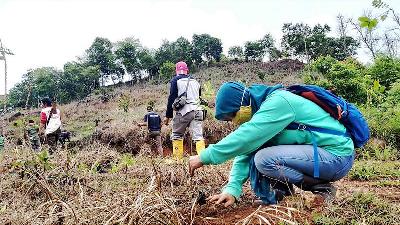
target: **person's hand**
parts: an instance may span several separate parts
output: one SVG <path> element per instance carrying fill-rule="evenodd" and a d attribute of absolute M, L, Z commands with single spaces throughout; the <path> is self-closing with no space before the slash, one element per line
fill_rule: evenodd
<path fill-rule="evenodd" d="M 219 204 L 224 203 L 224 206 L 227 207 L 234 204 L 236 199 L 235 198 L 235 197 L 227 193 L 223 193 L 215 195 L 214 195 L 207 198 L 207 201 L 212 202 L 216 203 L 214 204 Z"/>
<path fill-rule="evenodd" d="M 190 176 L 193 176 L 194 175 L 194 171 L 199 168 L 203 166 L 203 164 L 201 160 L 200 161 L 200 156 L 198 155 L 194 156 L 190 156 L 189 161 L 189 170 Z"/>
<path fill-rule="evenodd" d="M 164 119 L 164 123 L 167 127 L 169 124 L 170 118 L 165 117 Z"/>

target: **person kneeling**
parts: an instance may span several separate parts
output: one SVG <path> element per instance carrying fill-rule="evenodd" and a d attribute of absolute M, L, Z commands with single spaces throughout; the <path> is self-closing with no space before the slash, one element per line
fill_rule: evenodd
<path fill-rule="evenodd" d="M 283 85 L 269 86 L 258 84 L 246 88 L 243 84 L 235 82 L 228 82 L 221 86 L 216 97 L 216 119 L 224 121 L 231 121 L 241 126 L 217 143 L 210 145 L 197 156 L 192 156 L 189 161 L 191 176 L 196 169 L 205 165 L 220 164 L 234 158 L 229 181 L 220 194 L 212 196 L 208 199 L 218 203 L 223 203 L 227 206 L 231 205 L 242 195 L 242 185 L 249 178 L 254 193 L 266 204 L 275 204 L 280 201 L 286 196 L 293 194 L 293 184 L 304 190 L 327 195 L 335 195 L 335 189 L 331 182 L 336 181 L 346 176 L 353 164 L 354 158 L 354 144 L 350 137 L 317 132 L 312 133 L 302 129 L 287 129 L 291 123 L 304 124 L 315 127 L 319 127 L 345 133 L 346 129 L 341 123 L 313 102 L 283 89 Z M 312 142 L 316 143 L 315 149 Z"/>

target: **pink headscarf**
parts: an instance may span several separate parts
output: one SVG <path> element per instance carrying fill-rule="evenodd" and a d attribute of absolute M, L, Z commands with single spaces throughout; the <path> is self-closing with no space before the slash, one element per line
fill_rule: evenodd
<path fill-rule="evenodd" d="M 181 61 L 177 63 L 176 64 L 176 75 L 183 74 L 187 75 L 189 71 L 188 67 L 186 63 L 182 61 Z"/>

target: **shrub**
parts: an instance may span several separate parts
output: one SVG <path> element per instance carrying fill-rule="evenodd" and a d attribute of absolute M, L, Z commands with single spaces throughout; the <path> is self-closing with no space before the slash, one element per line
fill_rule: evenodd
<path fill-rule="evenodd" d="M 322 56 L 315 60 L 311 65 L 311 69 L 322 74 L 327 74 L 332 67 L 332 66 L 338 62 L 337 60 L 330 56 Z"/>
<path fill-rule="evenodd" d="M 385 141 L 374 138 L 373 138 L 361 149 L 357 149 L 358 157 L 359 159 L 368 160 L 384 160 L 382 161 L 391 160 L 396 160 L 398 156 L 398 152 L 397 149 L 392 147 L 388 145 Z"/>
<path fill-rule="evenodd" d="M 372 161 L 356 160 L 351 170 L 348 175 L 349 179 L 354 180 L 366 180 L 364 181 L 372 180 L 387 179 L 391 179 L 396 180 L 400 178 L 400 163 L 397 161 Z"/>
<path fill-rule="evenodd" d="M 260 80 L 263 81 L 264 81 L 265 77 L 266 77 L 266 73 L 260 70 L 261 71 L 257 71 L 257 75 Z"/>
<path fill-rule="evenodd" d="M 162 79 L 169 80 L 175 73 L 175 66 L 172 62 L 166 61 L 168 62 L 164 62 L 160 68 L 159 72 Z"/>
<path fill-rule="evenodd" d="M 315 214 L 313 217 L 314 224 L 319 225 L 336 225 L 359 224 L 398 224 L 399 222 L 398 214 L 399 206 L 396 204 L 371 192 L 356 192 L 351 196 L 350 196 L 344 201 L 329 205 L 319 213 Z"/>
<path fill-rule="evenodd" d="M 128 112 L 130 105 L 130 97 L 124 94 L 120 97 L 118 104 L 119 108 L 123 110 L 124 112 Z"/>
<path fill-rule="evenodd" d="M 309 65 L 310 70 L 306 71 L 303 77 L 305 83 L 317 85 L 333 91 L 337 95 L 341 96 L 351 102 L 360 103 L 365 103 L 367 100 L 368 83 L 372 83 L 369 78 L 370 77 L 365 76 L 365 72 L 363 66 L 353 59 L 349 59 L 344 61 L 338 61 L 331 57 L 328 56 L 324 57 L 320 57 L 315 61 Z"/>
<path fill-rule="evenodd" d="M 400 104 L 400 80 L 396 81 L 398 82 L 393 83 L 390 89 L 387 94 L 387 102 L 394 105 L 396 104 Z"/>
<path fill-rule="evenodd" d="M 393 83 L 398 79 L 400 79 L 400 59 L 398 59 L 388 56 L 380 56 L 375 59 L 375 60 L 371 67 L 368 68 L 368 72 L 374 80 L 379 80 L 380 83 L 388 89 L 392 83 Z"/>
<path fill-rule="evenodd" d="M 393 105 L 388 107 L 379 107 L 381 108 L 373 107 L 359 107 L 361 110 L 364 116 L 367 120 L 370 127 L 372 136 L 374 136 L 380 139 L 385 140 L 385 142 L 394 147 L 400 147 L 400 105 Z"/>

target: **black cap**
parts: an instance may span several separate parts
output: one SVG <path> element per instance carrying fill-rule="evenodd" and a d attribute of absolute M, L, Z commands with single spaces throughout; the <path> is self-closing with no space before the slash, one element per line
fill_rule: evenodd
<path fill-rule="evenodd" d="M 48 106 L 51 106 L 52 102 L 52 100 L 48 97 L 44 97 L 41 101 L 42 103 Z"/>

